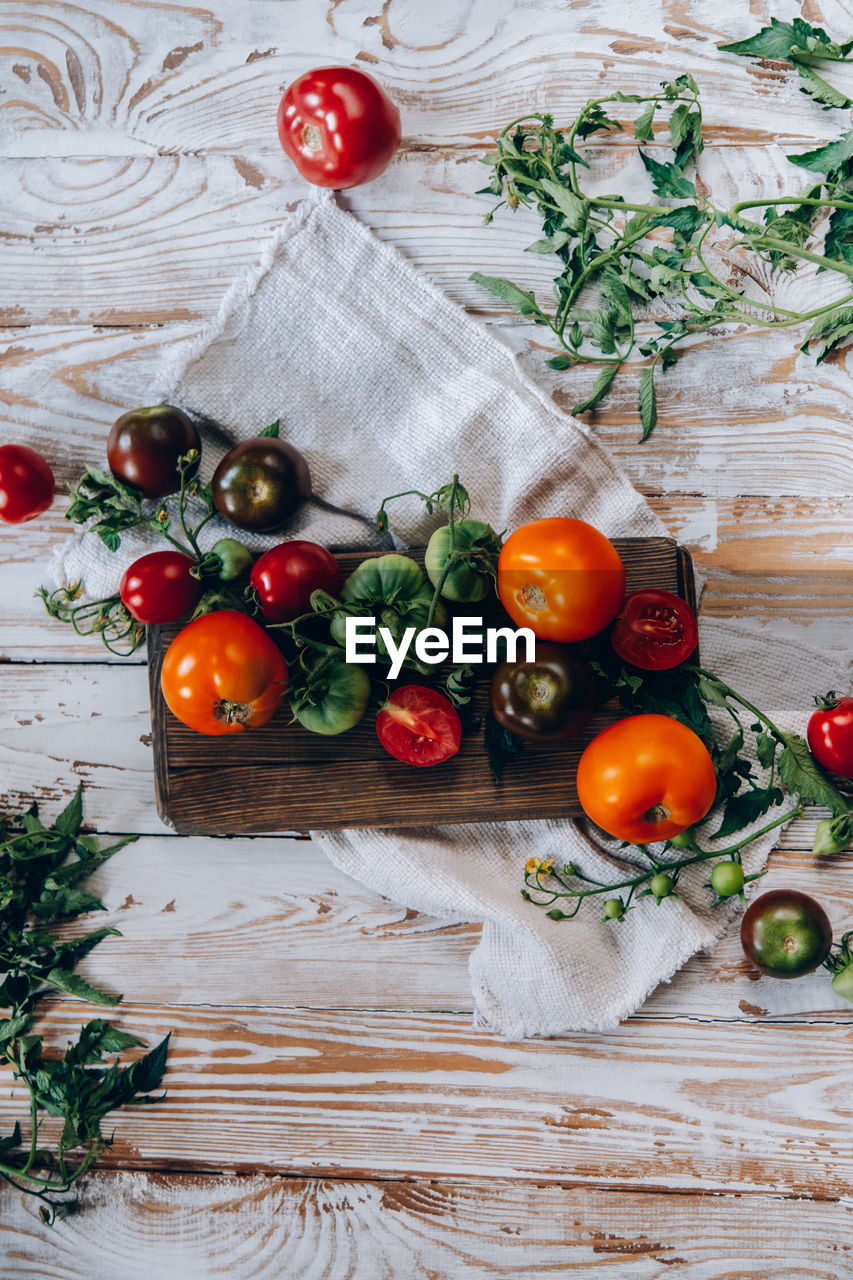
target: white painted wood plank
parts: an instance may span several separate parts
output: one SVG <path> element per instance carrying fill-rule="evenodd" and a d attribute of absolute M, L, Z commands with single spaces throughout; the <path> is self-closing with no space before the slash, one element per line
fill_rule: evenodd
<path fill-rule="evenodd" d="M 130 1108 L 115 1115 L 115 1144 L 103 1158 L 104 1167 L 284 1173 L 307 1176 L 488 1177 L 639 1188 L 740 1191 L 848 1197 L 853 1168 L 853 1144 L 846 1118 L 853 1102 L 850 1072 L 851 1024 L 749 1024 L 639 1019 L 610 1033 L 514 1044 L 470 1029 L 466 1015 L 389 1013 L 154 1008 L 127 1003 L 110 1013 L 112 1022 L 151 1043 L 173 1031 L 165 1099 L 155 1107 Z M 81 1025 L 81 1008 L 67 1001 L 48 1009 L 49 1043 L 60 1045 Z M 25 1092 L 5 1070 L 0 1098 L 0 1125 L 5 1133 L 25 1108 Z M 45 1132 L 55 1138 L 57 1122 L 48 1120 Z"/>
<path fill-rule="evenodd" d="M 257 1177 L 229 1178 L 104 1172 L 86 1181 L 84 1211 L 52 1230 L 41 1223 L 34 1206 L 11 1192 L 1 1193 L 0 1253 L 6 1249 L 5 1280 L 150 1280 L 207 1280 L 227 1274 L 230 1280 L 396 1280 L 415 1276 L 447 1280 L 517 1280 L 521 1275 L 595 1276 L 597 1280 L 661 1280 L 675 1276 L 698 1280 L 775 1280 L 809 1276 L 827 1280 L 847 1280 L 851 1251 L 850 1203 L 791 1199 L 759 1194 L 744 1198 L 609 1191 L 556 1185 L 530 1186 L 493 1180 L 408 1182 L 327 1182 Z"/>
<path fill-rule="evenodd" d="M 216 0 L 202 7 L 112 1 L 109 5 L 56 3 L 43 7 L 7 6 L 0 32 L 0 61 L 7 98 L 0 119 L 2 144 L 22 155 L 76 154 L 91 155 L 257 148 L 276 149 L 275 114 L 282 88 L 308 66 L 358 62 L 380 79 L 401 107 L 405 137 L 431 145 L 472 144 L 527 110 L 550 110 L 560 122 L 571 119 L 586 99 L 614 91 L 649 92 L 663 79 L 689 70 L 701 86 L 710 137 L 765 140 L 781 135 L 795 141 L 826 133 L 833 127 L 796 88 L 796 77 L 717 52 L 716 44 L 753 33 L 766 15 L 733 5 L 606 1 L 554 7 L 550 0 L 475 0 L 465 5 L 398 0 L 385 10 L 369 0 L 289 0 L 286 20 L 276 0 Z M 828 0 L 819 16 L 837 40 L 849 35 L 849 12 L 841 0 Z M 789 0 L 774 9 L 781 17 L 799 11 Z M 850 73 L 843 67 L 833 79 L 849 89 Z"/>
<path fill-rule="evenodd" d="M 291 207 L 311 191 L 280 153 L 241 156 L 221 154 L 0 159 L 0 242 L 3 246 L 4 287 L 0 323 L 133 323 L 206 318 L 215 312 L 227 283 L 257 260 L 263 244 Z M 482 221 L 495 199 L 477 193 L 488 175 L 476 152 L 407 151 L 376 181 L 343 194 L 342 202 L 383 239 L 391 242 L 461 305 L 490 314 L 508 310 L 468 278 L 472 271 L 512 278 L 549 300 L 556 261 L 548 256 L 523 252 L 542 232 L 533 210 L 501 211 L 487 228 Z M 715 202 L 724 207 L 736 201 L 800 190 L 801 177 L 781 151 L 742 146 L 705 149 L 700 172 Z M 591 175 L 583 183 L 592 193 L 617 193 L 657 203 L 635 148 L 599 145 L 590 148 Z M 771 292 L 781 305 L 816 305 L 839 286 L 825 275 L 807 286 L 782 274 Z M 795 334 L 788 334 L 790 354 L 796 350 Z M 733 236 L 725 231 L 719 243 L 727 245 Z"/>
<path fill-rule="evenodd" d="M 473 1005 L 466 964 L 479 938 L 479 925 L 443 923 L 384 899 L 340 873 L 309 841 L 274 838 L 216 840 L 147 837 L 120 853 L 88 882 L 108 910 L 62 928 L 62 937 L 76 936 L 97 924 L 119 928 L 123 938 L 105 942 L 84 961 L 80 971 L 90 982 L 149 1005 L 214 1005 L 232 1009 L 262 1006 L 471 1012 Z M 642 1017 L 689 1017 L 720 1019 L 849 1019 L 851 1007 L 833 994 L 828 975 L 822 970 L 797 982 L 761 978 L 741 952 L 737 919 L 711 954 L 696 955 L 671 982 L 660 987 L 641 1010 Z M 792 887 L 814 895 L 828 910 L 836 938 L 853 925 L 853 855 L 816 863 L 809 851 L 777 851 L 771 856 L 768 873 L 751 894 Z M 664 928 L 667 908 L 644 902 L 636 909 L 657 913 Z M 518 850 L 518 884 L 529 850 Z"/>

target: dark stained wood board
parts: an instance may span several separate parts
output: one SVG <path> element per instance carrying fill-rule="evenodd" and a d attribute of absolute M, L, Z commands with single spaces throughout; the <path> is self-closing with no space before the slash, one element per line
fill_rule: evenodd
<path fill-rule="evenodd" d="M 215 835 L 353 827 L 393 827 L 578 815 L 580 811 L 575 786 L 576 767 L 582 751 L 594 735 L 621 715 L 615 704 L 602 709 L 584 735 L 560 747 L 529 745 L 510 763 L 500 785 L 492 777 L 482 739 L 482 725 L 465 734 L 459 754 L 439 766 L 417 770 L 388 756 L 377 739 L 372 707 L 360 725 L 337 737 L 323 737 L 290 723 L 286 705 L 272 723 L 254 732 L 216 737 L 200 735 L 182 725 L 166 707 L 159 688 L 162 659 L 180 624 L 148 629 L 148 652 L 157 807 L 163 821 L 181 834 Z M 613 539 L 626 567 L 627 591 L 658 586 L 675 592 L 696 607 L 691 557 L 671 539 Z M 481 717 L 489 700 L 487 667 L 473 699 L 476 717 Z M 356 551 L 337 554 L 345 576 L 371 553 Z M 510 623 L 498 604 L 483 617 L 490 626 Z M 405 672 L 398 683 L 421 682 L 417 674 Z M 437 667 L 428 683 L 439 681 L 445 668 Z M 476 607 L 464 606 L 465 615 L 476 614 Z"/>

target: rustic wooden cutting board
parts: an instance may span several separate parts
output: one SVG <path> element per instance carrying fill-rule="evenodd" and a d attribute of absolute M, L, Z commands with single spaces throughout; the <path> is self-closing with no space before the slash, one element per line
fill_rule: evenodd
<path fill-rule="evenodd" d="M 291 722 L 286 704 L 274 721 L 257 731 L 210 738 L 186 728 L 168 711 L 159 688 L 162 657 L 181 624 L 147 630 L 157 807 L 163 821 L 180 833 L 214 835 L 352 827 L 391 827 L 576 815 L 580 812 L 575 785 L 576 765 L 588 741 L 621 713 L 615 704 L 602 709 L 584 735 L 562 746 L 527 745 L 510 763 L 500 784 L 494 782 L 483 745 L 481 725 L 464 734 L 460 753 L 440 766 L 417 769 L 391 758 L 377 740 L 373 707 L 357 727 L 337 737 L 320 737 Z M 613 539 L 626 567 L 627 591 L 658 586 L 676 592 L 696 608 L 691 558 L 673 539 L 648 539 Z M 487 667 L 473 699 L 476 717 L 481 717 L 489 702 Z M 337 555 L 345 576 L 367 557 L 358 550 Z M 497 602 L 483 619 L 492 626 L 510 623 Z M 423 682 L 415 673 L 406 673 L 398 683 Z M 477 614 L 476 608 L 465 606 L 465 615 Z M 440 680 L 444 669 L 437 666 L 435 680 Z"/>

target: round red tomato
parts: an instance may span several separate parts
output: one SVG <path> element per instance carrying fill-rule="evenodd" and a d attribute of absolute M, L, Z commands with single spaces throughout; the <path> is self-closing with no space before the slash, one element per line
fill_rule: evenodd
<path fill-rule="evenodd" d="M 838 697 L 833 691 L 823 697 L 815 698 L 817 709 L 810 718 L 807 729 L 808 745 L 813 755 L 824 768 L 845 778 L 853 779 L 853 697 Z"/>
<path fill-rule="evenodd" d="M 282 146 L 303 177 L 315 185 L 337 189 L 345 189 L 374 180 L 389 164 L 400 142 L 401 126 L 399 111 L 378 83 L 365 72 L 342 66 L 314 68 L 300 76 L 286 90 L 278 109 L 278 131 Z"/>
<path fill-rule="evenodd" d="M 577 773 L 577 787 L 580 804 L 588 816 L 607 833 L 631 843 L 643 844 L 670 839 L 702 819 L 711 807 L 716 791 L 716 777 L 710 754 L 698 735 L 679 721 L 663 715 L 642 714 L 619 721 L 597 735 L 582 754 Z"/>
<path fill-rule="evenodd" d="M 674 593 L 661 589 L 643 589 L 630 594 L 625 601 L 611 633 L 611 642 L 617 654 L 625 661 L 645 670 L 663 670 L 673 668 L 685 661 L 695 649 L 698 642 L 698 630 L 695 616 L 687 603 Z"/>
<path fill-rule="evenodd" d="M 317 588 L 336 596 L 342 584 L 342 574 L 337 562 L 330 552 L 320 545 L 309 541 L 293 540 L 274 547 L 261 556 L 252 568 L 250 580 L 257 593 L 262 613 L 266 620 L 275 623 L 289 621 L 310 610 L 310 595 Z"/>
<path fill-rule="evenodd" d="M 233 610 L 223 610 L 203 615 L 185 627 L 171 643 L 164 658 L 161 675 L 161 687 L 166 703 L 175 716 L 190 728 L 207 735 L 231 734 L 262 726 L 272 718 L 282 702 L 288 679 L 287 666 L 281 653 L 268 633 L 247 615 Z"/>
<path fill-rule="evenodd" d="M 605 536 L 589 524 L 572 518 L 555 517 L 537 520 L 520 527 L 505 542 L 499 557 L 497 587 L 502 604 L 517 626 L 531 628 L 539 638 L 561 642 L 579 641 L 598 633 L 612 621 L 624 599 L 625 570 L 618 552 Z"/>
<path fill-rule="evenodd" d="M 41 455 L 27 446 L 11 444 L 0 447 L 0 520 L 11 524 L 21 523 L 34 519 L 50 507 L 55 494 L 55 482 L 51 468 Z"/>
<path fill-rule="evenodd" d="M 202 595 L 202 584 L 189 573 L 196 562 L 190 557 L 175 550 L 164 550 L 144 555 L 131 564 L 123 576 L 120 586 L 120 596 L 129 613 L 138 621 L 148 624 L 165 624 L 175 621 L 195 607 Z"/>
<path fill-rule="evenodd" d="M 447 697 L 435 690 L 419 685 L 405 685 L 394 690 L 377 718 L 377 732 L 382 744 L 391 755 L 406 763 L 417 766 L 436 765 L 459 752 L 461 740 L 461 723 L 459 715 Z"/>

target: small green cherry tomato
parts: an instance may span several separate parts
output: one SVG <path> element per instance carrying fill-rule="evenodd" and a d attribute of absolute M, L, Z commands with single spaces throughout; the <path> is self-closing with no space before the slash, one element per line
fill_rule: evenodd
<path fill-rule="evenodd" d="M 745 878 L 742 866 L 734 861 L 723 861 L 714 867 L 711 874 L 711 885 L 721 899 L 725 899 L 734 896 L 742 891 L 745 883 Z"/>
<path fill-rule="evenodd" d="M 253 556 L 249 549 L 235 539 L 227 537 L 217 541 L 210 550 L 220 558 L 219 580 L 226 582 L 233 581 L 242 576 L 253 562 Z"/>
<path fill-rule="evenodd" d="M 835 973 L 832 979 L 832 988 L 836 995 L 853 1003 L 853 962 L 844 968 Z"/>
<path fill-rule="evenodd" d="M 761 972 L 776 978 L 795 978 L 811 972 L 826 960 L 832 946 L 832 928 L 827 914 L 816 900 L 799 891 L 782 889 L 767 892 L 754 900 L 744 915 L 741 925 L 741 941 L 745 954 Z M 842 994 L 833 979 L 833 986 L 838 994 Z"/>
<path fill-rule="evenodd" d="M 655 897 L 659 901 L 671 895 L 674 888 L 674 882 L 671 876 L 665 873 L 658 873 L 650 879 L 648 887 L 650 891 Z"/>
<path fill-rule="evenodd" d="M 471 553 L 452 567 L 442 585 L 441 594 L 444 599 L 460 603 L 475 603 L 484 599 L 492 590 L 494 579 L 488 568 L 489 558 L 495 565 L 501 546 L 501 540 L 489 524 L 465 517 L 454 524 L 454 545 L 456 552 Z M 450 526 L 446 525 L 435 530 L 429 539 L 424 558 L 424 565 L 428 578 L 434 587 L 438 585 L 451 552 Z"/>
<path fill-rule="evenodd" d="M 624 916 L 624 904 L 620 898 L 612 898 L 605 901 L 604 906 L 604 913 L 605 919 L 612 920 L 621 920 Z"/>

